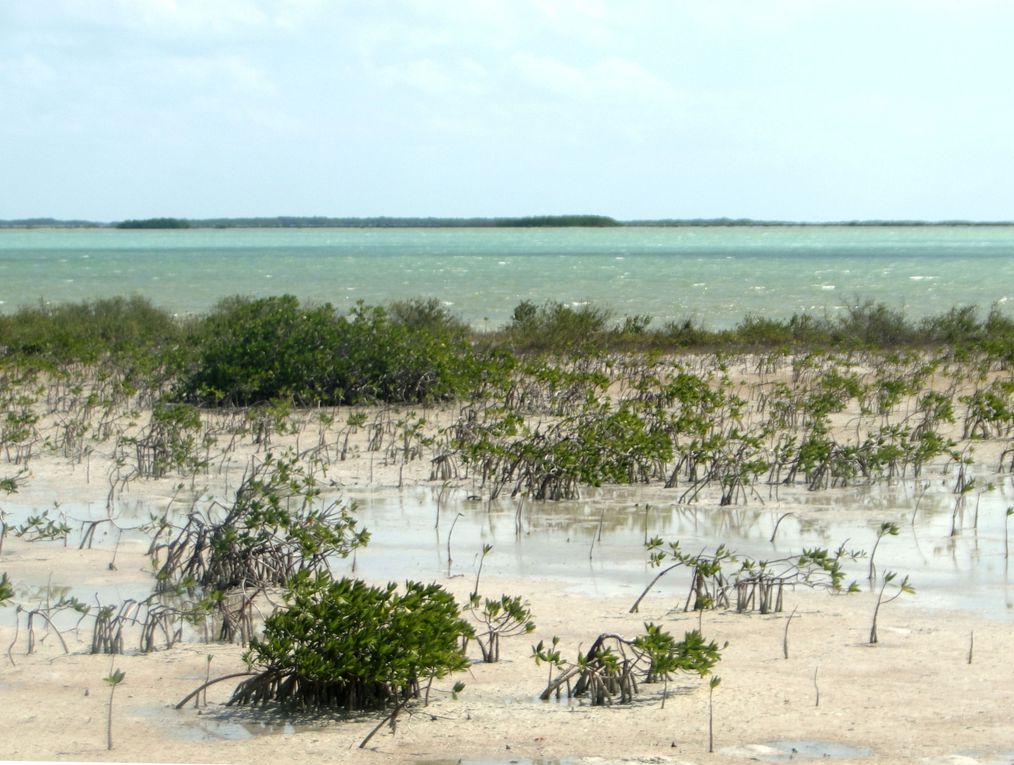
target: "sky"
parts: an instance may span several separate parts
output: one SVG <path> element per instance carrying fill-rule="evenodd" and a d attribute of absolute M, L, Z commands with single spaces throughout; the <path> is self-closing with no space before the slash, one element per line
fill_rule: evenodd
<path fill-rule="evenodd" d="M 204 217 L 289 215 L 482 217 L 584 213 L 630 219 L 720 217 L 814 221 L 867 219 L 1014 220 L 1014 2 L 996 0 L 0 0 L 0 219 L 39 217 L 108 221 L 159 216 Z"/>

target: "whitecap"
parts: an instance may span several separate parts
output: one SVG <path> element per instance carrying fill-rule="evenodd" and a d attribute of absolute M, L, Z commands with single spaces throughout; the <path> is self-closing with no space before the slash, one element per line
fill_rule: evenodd
<path fill-rule="evenodd" d="M 931 280 L 935 280 L 939 277 L 934 276 L 914 275 L 909 277 L 909 279 L 914 281 Z"/>

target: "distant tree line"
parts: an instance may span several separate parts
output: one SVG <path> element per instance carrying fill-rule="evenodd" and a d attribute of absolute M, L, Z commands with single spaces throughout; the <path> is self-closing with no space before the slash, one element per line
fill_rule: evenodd
<path fill-rule="evenodd" d="M 0 220 L 0 228 L 109 228 L 130 229 L 239 228 L 526 228 L 549 227 L 775 227 L 792 226 L 801 227 L 842 226 L 860 227 L 975 226 L 1014 226 L 1012 221 L 979 221 L 857 220 L 810 222 L 720 217 L 716 218 L 644 219 L 618 220 L 608 216 L 584 214 L 515 217 L 394 217 L 390 216 L 362 217 L 290 216 L 188 219 L 165 217 L 125 220 L 121 222 L 107 223 L 83 220 L 63 220 L 51 218 L 32 218 Z"/>
<path fill-rule="evenodd" d="M 192 227 L 190 222 L 185 219 L 163 217 L 161 218 L 135 219 L 126 220 L 116 224 L 115 228 L 122 229 L 186 229 Z"/>

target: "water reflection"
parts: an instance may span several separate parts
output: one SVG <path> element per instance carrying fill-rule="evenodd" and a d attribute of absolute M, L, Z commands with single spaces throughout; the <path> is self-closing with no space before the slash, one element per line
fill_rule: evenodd
<path fill-rule="evenodd" d="M 963 503 L 952 492 L 952 481 L 938 479 L 819 492 L 781 490 L 779 497 L 732 507 L 674 504 L 675 492 L 642 487 L 599 490 L 571 502 L 535 502 L 524 499 L 477 501 L 464 489 L 417 487 L 402 489 L 348 491 L 347 495 L 358 502 L 361 523 L 372 532 L 371 543 L 349 560 L 337 562 L 336 571 L 380 579 L 438 579 L 448 576 L 474 576 L 484 544 L 494 546 L 483 567 L 483 576 L 550 578 L 588 595 L 631 595 L 632 600 L 657 572 L 649 566 L 644 544 L 651 536 L 679 542 L 684 552 L 710 551 L 722 542 L 738 554 L 763 561 L 784 557 L 814 547 L 871 550 L 881 522 L 896 522 L 900 534 L 883 538 L 876 555 L 877 569 L 910 576 L 918 594 L 908 601 L 921 606 L 973 609 L 995 618 L 1014 618 L 1006 543 L 1007 508 L 1012 504 L 1011 480 L 1001 479 L 993 489 L 967 495 Z M 51 581 L 15 581 L 22 604 L 71 595 L 90 602 L 145 597 L 153 584 L 136 572 L 103 572 L 100 580 L 75 584 L 60 579 L 58 567 Z M 94 547 L 107 549 L 130 538 L 147 539 L 138 528 L 167 504 L 132 501 L 116 508 L 117 523 L 125 532 L 97 532 Z M 76 546 L 87 522 L 107 517 L 105 507 L 67 504 L 59 510 L 77 522 L 68 545 Z M 686 586 L 674 575 L 657 585 L 661 595 L 677 598 Z M 36 508 L 7 504 L 8 523 L 12 529 Z M 847 564 L 847 577 L 865 583 L 867 561 Z M 173 505 L 181 514 L 191 508 L 188 501 Z M 62 546 L 62 542 L 38 542 L 39 548 Z"/>
<path fill-rule="evenodd" d="M 909 484 L 814 493 L 784 493 L 779 501 L 729 507 L 675 505 L 663 491 L 612 489 L 591 494 L 580 501 L 541 503 L 524 500 L 470 501 L 464 491 L 367 492 L 357 495 L 364 524 L 374 532 L 370 546 L 357 554 L 356 570 L 369 577 L 428 578 L 450 575 L 473 575 L 483 544 L 495 547 L 484 563 L 483 576 L 551 578 L 591 595 L 623 595 L 646 585 L 653 575 L 644 548 L 645 539 L 658 535 L 667 541 L 679 540 L 684 551 L 708 551 L 723 543 L 739 554 L 764 561 L 799 553 L 803 548 L 824 547 L 871 551 L 881 522 L 896 522 L 900 534 L 884 538 L 876 554 L 878 572 L 892 570 L 910 576 L 917 590 L 918 605 L 977 610 L 994 617 L 1007 617 L 1011 612 L 1004 530 L 1009 499 L 1004 491 L 984 492 L 954 512 L 956 499 L 947 485 Z M 863 560 L 847 565 L 848 577 L 864 584 L 869 564 Z M 677 594 L 684 585 L 675 581 L 662 590 Z"/>

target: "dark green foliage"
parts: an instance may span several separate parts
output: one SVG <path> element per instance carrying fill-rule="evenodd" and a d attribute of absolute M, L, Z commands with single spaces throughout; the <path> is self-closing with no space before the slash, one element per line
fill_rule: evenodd
<path fill-rule="evenodd" d="M 472 377 L 471 351 L 463 328 L 434 301 L 411 301 L 395 304 L 392 315 L 382 308 L 358 305 L 349 316 L 339 316 L 330 305 L 305 307 L 293 295 L 255 300 L 234 298 L 223 302 L 200 326 L 194 361 L 183 376 L 178 395 L 204 404 L 249 405 L 273 399 L 290 399 L 300 404 L 341 404 L 377 401 L 416 403 L 448 398 L 463 390 Z"/>
<path fill-rule="evenodd" d="M 0 577 L 0 606 L 6 605 L 9 601 L 13 599 L 15 592 L 6 572 L 4 572 Z"/>
<path fill-rule="evenodd" d="M 198 332 L 193 368 L 184 373 L 180 392 L 186 399 L 209 404 L 248 405 L 276 398 L 291 397 L 306 403 L 332 400 L 338 394 L 336 381 L 328 376 L 338 344 L 338 320 L 331 306 L 303 307 L 294 296 L 284 296 L 254 300 L 234 298 L 222 302 L 214 312 L 203 321 Z"/>
<path fill-rule="evenodd" d="M 392 319 L 385 309 L 361 304 L 347 317 L 342 318 L 342 336 L 336 359 L 339 379 L 343 381 L 344 403 L 371 401 L 421 403 L 452 398 L 470 386 L 475 371 L 471 348 L 459 325 L 444 312 L 438 314 L 422 310 L 417 302 L 417 311 L 407 311 L 404 304 L 397 309 L 402 321 Z"/>
<path fill-rule="evenodd" d="M 514 308 L 512 324 L 506 330 L 506 338 L 515 348 L 529 352 L 538 351 L 575 351 L 597 345 L 601 347 L 612 313 L 604 308 L 586 304 L 575 307 L 557 302 L 550 302 L 537 307 L 529 301 L 524 301 Z"/>
<path fill-rule="evenodd" d="M 139 219 L 129 219 L 116 224 L 116 228 L 121 229 L 186 229 L 191 228 L 191 223 L 185 219 L 163 217 L 159 218 Z"/>
<path fill-rule="evenodd" d="M 424 331 L 449 339 L 463 340 L 467 337 L 469 330 L 467 325 L 452 314 L 441 301 L 435 298 L 414 298 L 391 302 L 386 309 L 390 319 L 394 324 L 402 326 L 410 331 Z"/>
<path fill-rule="evenodd" d="M 340 708 L 348 711 L 378 709 L 393 706 L 420 695 L 421 688 L 433 679 L 466 669 L 469 664 L 461 649 L 463 640 L 472 637 L 472 629 L 461 617 L 455 599 L 438 585 L 407 582 L 401 593 L 393 583 L 379 589 L 348 578 L 335 581 L 326 576 L 300 577 L 293 582 L 286 596 L 287 605 L 267 618 L 262 638 L 252 640 L 246 659 L 260 674 L 238 686 L 229 704 L 292 703 L 311 708 Z"/>
<path fill-rule="evenodd" d="M 614 227 L 622 225 L 617 221 L 609 216 L 578 214 L 571 214 L 569 215 L 553 215 L 495 219 L 491 222 L 493 226 L 504 227 Z"/>
<path fill-rule="evenodd" d="M 1014 321 L 995 308 L 981 321 L 972 307 L 959 307 L 914 323 L 884 304 L 857 301 L 838 319 L 801 314 L 784 321 L 748 315 L 734 330 L 711 331 L 689 319 L 652 328 L 650 316 L 628 316 L 615 323 L 606 307 L 550 302 L 540 306 L 525 300 L 516 306 L 511 322 L 498 332 L 475 334 L 435 299 L 417 298 L 394 303 L 387 309 L 359 304 L 348 316 L 339 316 L 331 306 L 306 306 L 290 295 L 256 300 L 236 297 L 224 300 L 209 316 L 179 321 L 140 297 L 27 307 L 0 318 L 0 361 L 28 361 L 48 368 L 78 363 L 96 364 L 109 359 L 118 362 L 120 376 L 136 387 L 175 379 L 177 393 L 195 404 L 247 405 L 285 397 L 299 404 L 353 403 L 362 401 L 423 402 L 454 397 L 494 374 L 484 371 L 489 361 L 476 357 L 471 343 L 480 344 L 488 357 L 501 360 L 518 351 L 590 356 L 610 350 L 632 352 L 701 349 L 804 351 L 811 349 L 920 347 L 946 345 L 957 354 L 979 353 L 1007 368 L 1014 366 Z"/>
<path fill-rule="evenodd" d="M 148 356 L 151 364 L 157 355 L 163 353 L 179 341 L 182 329 L 170 314 L 154 307 L 146 298 L 136 297 L 118 297 L 81 303 L 25 307 L 8 316 L 0 316 L 0 360 L 5 356 L 35 359 L 52 363 L 82 362 L 93 363 L 109 356 L 119 359 L 138 359 Z"/>

